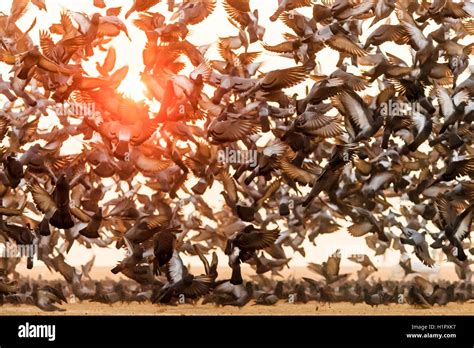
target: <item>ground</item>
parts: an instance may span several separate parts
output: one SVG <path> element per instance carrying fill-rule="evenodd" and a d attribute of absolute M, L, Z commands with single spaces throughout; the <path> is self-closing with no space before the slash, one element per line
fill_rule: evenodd
<path fill-rule="evenodd" d="M 402 305 L 392 304 L 384 306 L 372 307 L 364 304 L 334 303 L 329 305 L 315 302 L 310 302 L 306 304 L 289 304 L 282 301 L 273 306 L 249 305 L 242 308 L 230 307 L 217 307 L 211 304 L 201 305 L 192 305 L 186 304 L 174 306 L 169 306 L 148 304 L 118 304 L 110 305 L 88 302 L 68 304 L 61 306 L 66 312 L 44 312 L 35 307 L 24 305 L 20 306 L 6 305 L 0 307 L 0 315 L 191 315 L 308 315 L 427 315 L 472 315 L 474 311 L 474 302 L 461 304 L 451 303 L 443 307 L 436 306 L 429 309 L 420 309 L 406 304 Z"/>

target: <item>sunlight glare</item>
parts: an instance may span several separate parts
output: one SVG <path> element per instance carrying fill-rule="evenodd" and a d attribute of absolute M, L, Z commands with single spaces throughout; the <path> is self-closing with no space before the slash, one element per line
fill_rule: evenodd
<path fill-rule="evenodd" d="M 141 80 L 139 76 L 129 73 L 119 86 L 118 91 L 123 93 L 126 96 L 131 98 L 136 101 L 142 100 L 146 100 L 145 91 L 145 87 Z"/>

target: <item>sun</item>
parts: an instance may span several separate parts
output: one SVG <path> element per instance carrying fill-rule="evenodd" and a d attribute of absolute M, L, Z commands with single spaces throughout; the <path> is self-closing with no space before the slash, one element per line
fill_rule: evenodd
<path fill-rule="evenodd" d="M 131 74 L 129 73 L 124 80 L 123 80 L 118 88 L 118 91 L 123 93 L 124 95 L 129 97 L 136 101 L 142 100 L 146 100 L 145 91 L 145 87 L 143 83 L 138 75 Z"/>

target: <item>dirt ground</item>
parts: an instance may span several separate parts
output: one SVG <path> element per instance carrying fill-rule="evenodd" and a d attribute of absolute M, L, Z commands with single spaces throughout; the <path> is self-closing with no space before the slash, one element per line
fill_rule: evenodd
<path fill-rule="evenodd" d="M 186 304 L 174 306 L 169 306 L 148 304 L 118 304 L 110 305 L 88 302 L 69 304 L 60 307 L 67 311 L 50 313 L 41 311 L 36 307 L 24 305 L 20 306 L 6 305 L 0 307 L 0 315 L 164 315 L 265 315 L 381 315 L 474 315 L 474 302 L 461 304 L 451 303 L 444 307 L 435 307 L 428 309 L 419 309 L 406 304 L 402 305 L 391 304 L 386 306 L 372 307 L 364 304 L 334 303 L 329 305 L 312 302 L 305 304 L 292 304 L 281 301 L 274 306 L 248 305 L 239 309 L 234 307 L 219 307 L 209 304 L 203 305 L 199 304 L 195 305 Z"/>

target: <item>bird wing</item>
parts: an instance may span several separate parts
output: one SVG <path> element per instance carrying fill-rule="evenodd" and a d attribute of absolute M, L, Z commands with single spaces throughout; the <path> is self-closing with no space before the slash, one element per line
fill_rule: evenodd
<path fill-rule="evenodd" d="M 78 12 L 71 12 L 72 18 L 76 21 L 79 26 L 79 31 L 83 34 L 87 33 L 88 32 L 91 25 L 91 21 L 87 14 Z"/>
<path fill-rule="evenodd" d="M 211 287 L 214 282 L 213 276 L 203 275 L 199 276 L 195 276 L 191 283 L 192 284 L 187 285 L 183 284 L 176 287 L 176 292 L 181 293 L 190 298 L 195 298 L 200 297 L 207 294 L 211 291 Z"/>
<path fill-rule="evenodd" d="M 334 117 L 331 118 L 333 118 L 333 122 L 326 124 L 326 125 L 319 128 L 309 130 L 307 133 L 309 134 L 318 136 L 324 138 L 329 138 L 336 137 L 344 133 L 344 131 L 339 122 L 338 118 Z"/>
<path fill-rule="evenodd" d="M 415 254 L 420 261 L 425 265 L 429 267 L 432 267 L 435 263 L 435 262 L 431 257 L 429 253 L 428 244 L 424 241 L 420 244 L 415 245 Z"/>
<path fill-rule="evenodd" d="M 271 52 L 282 53 L 289 53 L 294 51 L 293 43 L 290 41 L 286 41 L 279 44 L 274 45 L 270 45 L 265 43 L 262 43 L 262 47 L 266 50 Z"/>
<path fill-rule="evenodd" d="M 364 101 L 361 100 L 360 102 L 347 92 L 340 93 L 339 99 L 343 106 L 345 111 L 351 119 L 360 129 L 367 129 L 371 126 L 366 110 L 363 105 L 359 104 Z"/>
<path fill-rule="evenodd" d="M 326 264 L 326 274 L 333 277 L 339 275 L 340 265 L 341 258 L 338 256 L 330 256 L 327 261 Z M 339 250 L 336 252 L 337 253 Z"/>
<path fill-rule="evenodd" d="M 167 265 L 167 276 L 170 282 L 172 283 L 176 283 L 182 280 L 184 275 L 186 271 L 182 260 L 179 254 L 176 250 L 175 251 L 174 249 L 172 258 L 170 260 Z"/>
<path fill-rule="evenodd" d="M 295 0 L 291 2 L 292 4 L 291 9 L 293 9 L 303 7 L 307 7 L 312 5 L 313 4 L 312 0 Z"/>
<path fill-rule="evenodd" d="M 441 111 L 444 117 L 447 117 L 453 114 L 455 110 L 454 107 L 453 103 L 450 96 L 445 88 L 438 87 L 436 90 L 436 93 L 439 105 L 441 109 Z"/>
<path fill-rule="evenodd" d="M 262 52 L 256 51 L 254 52 L 244 52 L 238 55 L 238 58 L 243 66 L 245 66 L 254 63 L 255 60 L 260 56 Z M 256 64 L 260 64 L 262 63 L 258 63 Z"/>
<path fill-rule="evenodd" d="M 220 181 L 221 181 L 225 192 L 226 192 L 232 202 L 237 202 L 238 200 L 237 189 L 236 184 L 233 178 L 229 173 L 228 171 L 224 170 L 222 170 L 219 174 Z"/>
<path fill-rule="evenodd" d="M 400 22 L 406 30 L 417 47 L 418 50 L 425 48 L 429 43 L 423 33 L 418 27 L 415 23 L 413 19 L 410 15 L 400 8 L 397 8 L 396 12 Z"/>
<path fill-rule="evenodd" d="M 66 11 L 62 11 L 61 14 L 60 20 L 60 24 L 62 28 L 64 31 L 63 33 L 59 32 L 53 32 L 55 31 L 51 30 L 52 33 L 61 34 L 69 34 L 69 33 L 77 31 L 73 24 L 70 16 L 68 12 Z"/>
<path fill-rule="evenodd" d="M 463 102 L 468 102 L 470 97 L 470 96 L 469 92 L 467 88 L 463 88 L 453 96 L 453 102 L 455 106 L 457 106 Z"/>
<path fill-rule="evenodd" d="M 468 158 L 468 159 L 457 161 L 456 162 L 457 169 L 459 173 L 458 175 L 467 176 L 473 177 L 474 173 L 474 158 Z"/>
<path fill-rule="evenodd" d="M 427 280 L 423 278 L 420 276 L 415 276 L 414 281 L 415 279 L 415 282 L 422 290 L 426 295 L 429 295 L 433 293 L 434 289 L 433 285 Z"/>
<path fill-rule="evenodd" d="M 253 122 L 249 120 L 229 120 L 222 122 L 215 120 L 215 124 L 213 120 L 209 128 L 212 138 L 218 141 L 231 142 L 239 140 L 247 136 L 255 133 L 258 129 L 258 125 Z M 222 123 L 217 131 L 212 125 L 216 126 L 220 123 Z"/>
<path fill-rule="evenodd" d="M 31 185 L 30 184 L 29 188 L 36 206 L 42 213 L 46 213 L 52 210 L 56 210 L 57 209 L 56 205 L 54 201 L 46 190 L 45 190 L 37 183 L 35 183 Z"/>
<path fill-rule="evenodd" d="M 312 173 L 304 169 L 298 167 L 292 164 L 285 160 L 281 160 L 279 163 L 280 169 L 292 179 L 302 184 L 307 185 L 311 184 L 315 181 L 316 177 L 315 173 Z"/>
<path fill-rule="evenodd" d="M 146 156 L 140 152 L 133 151 L 131 157 L 134 164 L 137 169 L 144 172 L 149 173 L 153 173 L 161 171 L 169 167 L 170 163 L 169 161 L 160 159 L 151 158 Z"/>
<path fill-rule="evenodd" d="M 93 0 L 93 5 L 98 8 L 106 8 L 106 4 L 105 4 L 104 0 Z"/>
<path fill-rule="evenodd" d="M 246 233 L 241 234 L 239 241 L 239 246 L 242 249 L 253 249 L 257 250 L 266 248 L 270 246 L 275 242 L 279 235 L 279 229 L 275 229 L 273 230 L 256 230 Z"/>
<path fill-rule="evenodd" d="M 354 237 L 361 237 L 374 230 L 374 226 L 369 222 L 366 221 L 361 223 L 356 223 L 347 228 L 350 235 Z"/>
<path fill-rule="evenodd" d="M 338 119 L 335 117 L 317 113 L 311 113 L 310 117 L 306 118 L 305 122 L 304 123 L 304 128 L 312 130 L 313 129 L 318 129 L 332 123 Z"/>
<path fill-rule="evenodd" d="M 72 214 L 82 222 L 86 223 L 90 222 L 91 218 L 89 215 L 84 212 L 81 208 L 77 207 L 71 207 L 70 210 Z"/>
<path fill-rule="evenodd" d="M 122 7 L 114 7 L 112 8 L 108 8 L 106 11 L 106 16 L 119 16 L 122 10 Z"/>
<path fill-rule="evenodd" d="M 460 241 L 468 237 L 471 231 L 471 227 L 474 207 L 474 205 L 470 205 L 462 214 L 458 216 L 455 223 L 454 238 L 455 238 Z"/>
<path fill-rule="evenodd" d="M 33 137 L 37 135 L 37 129 L 39 122 L 40 117 L 39 119 L 39 117 L 25 124 L 26 125 L 22 128 L 23 134 L 24 139 L 33 139 Z"/>
<path fill-rule="evenodd" d="M 53 52 L 55 45 L 55 44 L 50 35 L 47 31 L 40 30 L 40 46 L 42 51 L 45 56 L 51 59 L 53 59 Z"/>
<path fill-rule="evenodd" d="M 261 82 L 262 89 L 267 90 L 277 90 L 286 88 L 294 86 L 304 81 L 306 78 L 308 72 L 307 67 L 302 66 L 290 67 L 292 68 L 274 70 L 266 73 Z"/>
<path fill-rule="evenodd" d="M 152 229 L 162 226 L 169 221 L 169 217 L 164 215 L 158 215 L 154 216 L 149 216 L 145 218 L 145 221 L 147 228 Z"/>
<path fill-rule="evenodd" d="M 340 52 L 346 53 L 355 56 L 359 57 L 367 55 L 367 51 L 366 51 L 344 35 L 338 34 L 330 37 L 325 43 L 331 48 Z"/>
<path fill-rule="evenodd" d="M 235 21 L 242 25 L 248 25 L 248 14 L 251 10 L 250 9 L 249 0 L 224 0 L 223 6 L 228 16 L 229 16 Z"/>
<path fill-rule="evenodd" d="M 42 69 L 50 72 L 67 74 L 71 74 L 71 70 L 65 67 L 63 67 L 57 64 L 53 61 L 45 56 L 41 54 L 39 58 L 37 66 Z"/>
<path fill-rule="evenodd" d="M 9 19 L 9 23 L 14 23 L 20 18 L 24 15 L 27 10 L 27 7 L 29 3 L 29 0 L 17 0 L 12 2 L 12 4 Z"/>
<path fill-rule="evenodd" d="M 195 244 L 194 243 L 193 248 L 195 252 L 198 256 L 203 264 L 205 271 L 205 272 L 208 276 L 210 272 L 210 266 L 208 261 L 204 256 L 201 251 L 198 245 L 199 244 Z"/>
<path fill-rule="evenodd" d="M 278 141 L 270 145 L 265 147 L 263 151 L 263 154 L 269 157 L 274 156 L 280 157 L 288 151 L 288 145 L 282 142 Z"/>
<path fill-rule="evenodd" d="M 116 59 L 116 52 L 115 48 L 112 46 L 108 49 L 106 57 L 102 66 L 101 67 L 99 72 L 104 76 L 108 75 L 114 68 L 115 67 Z"/>
<path fill-rule="evenodd" d="M 267 199 L 271 197 L 278 189 L 280 187 L 281 181 L 279 180 L 275 180 L 266 188 L 263 194 L 256 202 L 258 207 L 261 207 Z"/>
<path fill-rule="evenodd" d="M 314 263 L 308 263 L 308 269 L 309 269 L 314 272 L 322 276 L 323 276 L 324 272 L 323 271 L 322 265 Z"/>

